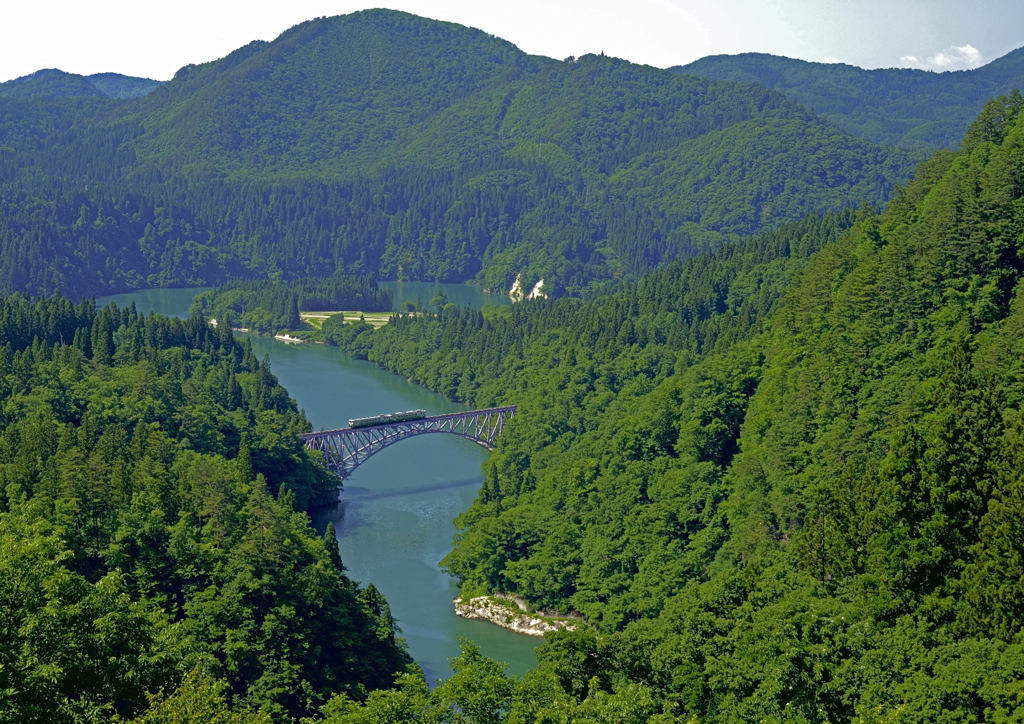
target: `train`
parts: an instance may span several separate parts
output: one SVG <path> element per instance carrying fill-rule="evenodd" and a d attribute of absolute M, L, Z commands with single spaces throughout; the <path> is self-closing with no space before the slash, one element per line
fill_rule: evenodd
<path fill-rule="evenodd" d="M 426 411 L 422 409 L 367 417 L 350 419 L 349 424 L 350 428 L 356 428 L 409 421 L 423 419 L 426 417 Z"/>

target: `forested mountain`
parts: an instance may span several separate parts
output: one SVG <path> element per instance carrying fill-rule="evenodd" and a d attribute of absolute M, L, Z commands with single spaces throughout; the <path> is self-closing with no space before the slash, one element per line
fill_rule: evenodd
<path fill-rule="evenodd" d="M 85 76 L 69 73 L 56 69 L 44 69 L 23 77 L 0 83 L 0 96 L 51 99 L 70 97 L 108 97 L 118 99 L 138 98 L 147 94 L 160 85 L 159 81 L 113 73 L 101 73 Z"/>
<path fill-rule="evenodd" d="M 118 99 L 131 99 L 145 96 L 161 85 L 161 81 L 107 72 L 109 73 L 99 73 L 86 76 L 91 83 L 108 97 Z"/>
<path fill-rule="evenodd" d="M 526 55 L 509 43 L 479 31 L 380 9 L 302 23 L 269 43 L 256 41 L 221 60 L 181 69 L 172 80 L 136 101 L 75 97 L 56 91 L 0 101 L 0 288 L 37 294 L 60 289 L 69 296 L 139 287 L 216 283 L 232 276 L 288 277 L 375 273 L 378 279 L 478 280 L 491 289 L 508 289 L 520 273 L 525 285 L 543 278 L 550 294 L 577 293 L 594 281 L 636 276 L 672 258 L 684 258 L 721 241 L 860 203 L 883 204 L 894 185 L 910 176 L 912 156 L 856 138 L 762 87 L 698 79 L 595 54 L 558 61 Z M 74 76 L 53 74 L 22 82 L 22 86 L 78 83 Z"/>
<path fill-rule="evenodd" d="M 518 403 L 519 411 L 500 439 L 478 499 L 457 522 L 463 528 L 444 564 L 468 593 L 515 593 L 534 606 L 582 612 L 596 631 L 550 634 L 537 670 L 518 683 L 477 668 L 476 701 L 488 700 L 494 720 L 533 722 L 565 717 L 588 721 L 1012 722 L 1024 712 L 1024 579 L 1022 575 L 1024 435 L 1021 327 L 1024 322 L 1024 175 L 1024 98 L 1017 92 L 990 102 L 959 145 L 926 161 L 880 216 L 867 208 L 797 224 L 676 263 L 589 301 L 538 301 L 483 313 L 446 306 L 438 315 L 402 318 L 379 330 L 350 324 L 336 341 L 377 363 L 475 405 Z M 403 702 L 425 718 L 451 700 L 406 687 L 333 721 L 374 721 Z"/>
<path fill-rule="evenodd" d="M 0 722 L 51 724 L 129 720 L 140 714 L 148 722 L 286 722 L 313 711 L 338 691 L 360 700 L 375 688 L 386 687 L 409 662 L 383 597 L 371 586 L 362 589 L 345 575 L 332 527 L 323 540 L 313 533 L 303 509 L 336 499 L 336 480 L 304 450 L 297 434 L 311 429 L 268 368 L 227 330 L 214 331 L 200 315 L 184 321 L 54 298 L 30 303 L 16 294 L 0 301 Z M 215 714 L 230 702 L 237 715 Z"/>
<path fill-rule="evenodd" d="M 69 73 L 56 69 L 43 69 L 32 74 L 8 81 L 0 84 L 0 96 L 19 98 L 34 98 L 51 99 L 67 97 L 105 97 L 104 93 L 83 76 Z"/>
<path fill-rule="evenodd" d="M 579 629 L 548 635 L 534 671 L 515 679 L 466 643 L 450 680 L 432 690 L 407 657 L 384 598 L 347 578 L 333 534 L 313 536 L 301 508 L 332 499 L 332 480 L 296 436 L 310 427 L 270 371 L 225 325 L 213 330 L 199 311 L 185 322 L 56 297 L 0 299 L 0 717 L 3 721 L 397 722 L 1019 722 L 1024 708 L 1024 366 L 1024 100 L 1018 91 L 989 101 L 958 144 L 909 170 L 907 152 L 852 137 L 766 88 L 673 74 L 595 55 L 560 62 L 531 57 L 486 34 L 386 10 L 301 24 L 272 43 L 255 43 L 218 62 L 188 69 L 140 100 L 76 96 L 0 99 L 0 270 L 9 289 L 81 291 L 259 276 L 198 300 L 216 310 L 248 294 L 280 317 L 296 313 L 300 298 L 372 291 L 371 274 L 507 283 L 543 275 L 557 298 L 477 311 L 444 304 L 437 313 L 398 317 L 380 329 L 339 320 L 324 336 L 355 354 L 474 405 L 518 404 L 444 565 L 467 594 L 509 593 L 531 606 L 581 614 Z"/>
<path fill-rule="evenodd" d="M 785 94 L 788 99 L 809 109 L 848 132 L 876 143 L 916 150 L 932 150 L 954 147 L 988 100 L 1024 85 L 1024 51 L 1023 47 L 977 69 L 941 73 L 912 69 L 884 69 L 868 70 L 840 63 L 817 63 L 758 53 L 704 57 L 688 65 L 672 67 L 671 71 L 719 80 L 755 83 Z"/>

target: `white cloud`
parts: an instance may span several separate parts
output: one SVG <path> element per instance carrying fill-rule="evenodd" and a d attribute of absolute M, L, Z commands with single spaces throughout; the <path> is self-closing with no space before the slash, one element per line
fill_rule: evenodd
<path fill-rule="evenodd" d="M 980 67 L 985 60 L 979 50 L 969 44 L 960 46 L 952 46 L 929 57 L 921 57 L 910 55 L 900 57 L 901 67 L 916 68 L 925 70 L 944 71 L 970 69 Z"/>
<path fill-rule="evenodd" d="M 831 56 L 822 56 L 819 62 L 829 64 L 835 64 L 841 62 L 837 57 Z"/>

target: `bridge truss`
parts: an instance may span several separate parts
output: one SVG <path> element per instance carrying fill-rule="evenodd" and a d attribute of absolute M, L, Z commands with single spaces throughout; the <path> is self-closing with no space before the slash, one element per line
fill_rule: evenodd
<path fill-rule="evenodd" d="M 379 451 L 395 443 L 416 435 L 435 433 L 455 434 L 467 438 L 492 451 L 496 439 L 502 432 L 506 424 L 516 413 L 516 405 L 428 417 L 410 421 L 355 428 L 346 428 L 301 435 L 306 448 L 322 451 L 327 465 L 343 479 L 347 479 L 357 467 Z"/>

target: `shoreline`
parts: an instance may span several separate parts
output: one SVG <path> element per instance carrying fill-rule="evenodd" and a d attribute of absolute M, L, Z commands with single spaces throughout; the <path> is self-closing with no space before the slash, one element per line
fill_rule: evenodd
<path fill-rule="evenodd" d="M 526 611 L 522 602 L 499 596 L 478 596 L 465 601 L 461 598 L 453 599 L 456 615 L 469 619 L 484 620 L 521 634 L 538 637 L 543 637 L 546 633 L 563 630 L 575 630 L 577 625 L 585 623 L 582 619 L 573 617 L 551 616 Z"/>

